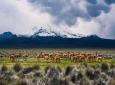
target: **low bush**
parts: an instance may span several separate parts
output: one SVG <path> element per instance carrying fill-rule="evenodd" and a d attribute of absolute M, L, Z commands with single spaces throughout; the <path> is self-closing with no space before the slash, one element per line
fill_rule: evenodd
<path fill-rule="evenodd" d="M 1 68 L 1 72 L 3 73 L 7 71 L 8 71 L 8 67 L 5 65 L 4 64 Z"/>
<path fill-rule="evenodd" d="M 109 65 L 106 63 L 102 63 L 101 68 L 102 73 L 103 72 L 107 72 L 109 69 Z"/>
<path fill-rule="evenodd" d="M 13 67 L 13 70 L 16 72 L 20 72 L 18 71 L 22 70 L 22 66 L 21 65 L 17 63 L 17 65 L 16 63 Z"/>

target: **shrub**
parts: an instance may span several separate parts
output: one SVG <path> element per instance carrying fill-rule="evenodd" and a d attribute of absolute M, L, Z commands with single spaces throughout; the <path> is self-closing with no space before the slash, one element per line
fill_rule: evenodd
<path fill-rule="evenodd" d="M 72 75 L 71 79 L 72 83 L 75 83 L 77 79 L 77 76 L 76 75 Z"/>
<path fill-rule="evenodd" d="M 111 69 L 115 68 L 115 64 L 111 64 L 110 67 Z"/>
<path fill-rule="evenodd" d="M 83 77 L 83 78 L 84 79 L 80 80 L 80 84 L 78 85 L 91 85 L 90 81 L 87 77 Z"/>
<path fill-rule="evenodd" d="M 0 80 L 0 85 L 7 85 L 6 81 L 4 80 Z"/>
<path fill-rule="evenodd" d="M 94 81 L 94 85 L 107 85 L 105 80 L 104 80 L 100 78 L 100 79 Z"/>
<path fill-rule="evenodd" d="M 18 73 L 20 74 L 16 74 L 22 79 L 26 78 L 24 77 L 26 76 L 22 73 Z"/>
<path fill-rule="evenodd" d="M 83 63 L 83 65 L 87 68 L 88 68 L 88 64 L 87 63 Z"/>
<path fill-rule="evenodd" d="M 107 63 L 103 63 L 101 66 L 101 71 L 103 72 L 107 72 L 109 69 L 109 65 Z"/>
<path fill-rule="evenodd" d="M 49 65 L 47 66 L 46 66 L 44 70 L 46 75 L 47 71 L 52 67 Z"/>
<path fill-rule="evenodd" d="M 108 85 L 115 85 L 115 80 L 111 78 L 108 83 Z"/>
<path fill-rule="evenodd" d="M 32 66 L 33 70 L 39 70 L 41 68 L 37 65 L 34 65 Z"/>
<path fill-rule="evenodd" d="M 91 80 L 93 80 L 95 78 L 94 73 L 95 72 L 91 69 L 87 69 L 86 72 L 86 76 Z"/>
<path fill-rule="evenodd" d="M 73 67 L 69 66 L 67 66 L 65 70 L 65 76 L 68 76 L 71 72 L 73 69 Z"/>
<path fill-rule="evenodd" d="M 25 74 L 27 74 L 35 70 L 39 70 L 41 68 L 37 65 L 33 65 L 35 66 L 24 68 L 26 69 L 23 69 L 22 73 Z"/>
<path fill-rule="evenodd" d="M 72 83 L 76 83 L 74 82 L 81 80 L 84 76 L 82 72 L 80 70 L 80 73 L 79 71 L 77 75 L 75 74 L 71 76 L 71 79 Z"/>
<path fill-rule="evenodd" d="M 23 69 L 22 73 L 25 74 L 27 74 L 33 71 L 33 68 L 31 67 L 26 67 L 28 68 Z"/>
<path fill-rule="evenodd" d="M 8 67 L 4 65 L 1 67 L 1 72 L 3 72 L 3 73 L 7 71 L 8 71 Z"/>
<path fill-rule="evenodd" d="M 60 72 L 62 72 L 62 70 L 58 65 L 57 68 L 59 71 Z"/>
<path fill-rule="evenodd" d="M 53 67 L 49 68 L 49 69 L 47 73 L 47 77 L 50 78 L 51 78 L 55 77 L 55 78 L 59 77 L 60 71 L 59 72 L 58 68 L 54 67 Z"/>
<path fill-rule="evenodd" d="M 97 79 L 98 79 L 101 73 L 102 72 L 98 69 L 97 68 L 94 72 L 94 78 Z"/>
<path fill-rule="evenodd" d="M 107 77 L 106 73 L 101 73 L 100 78 L 106 81 L 108 80 L 108 75 Z"/>
<path fill-rule="evenodd" d="M 33 76 L 36 77 L 42 77 L 43 75 L 39 72 L 35 72 Z"/>
<path fill-rule="evenodd" d="M 77 80 L 79 80 L 83 78 L 83 75 L 81 71 L 80 71 L 77 76 Z"/>
<path fill-rule="evenodd" d="M 23 67 L 19 64 L 15 64 L 13 68 L 13 69 L 15 72 L 19 72 L 22 68 Z"/>
<path fill-rule="evenodd" d="M 19 81 L 17 85 L 28 85 L 28 83 L 24 80 L 20 80 L 22 81 Z"/>
<path fill-rule="evenodd" d="M 71 82 L 64 78 L 62 79 L 60 79 L 60 84 L 58 85 L 70 85 L 69 82 Z"/>
<path fill-rule="evenodd" d="M 107 73 L 109 76 L 115 78 L 115 69 L 110 69 Z"/>
<path fill-rule="evenodd" d="M 49 79 L 48 84 L 46 85 L 60 85 L 60 79 L 58 78 L 54 78 L 56 77 Z"/>

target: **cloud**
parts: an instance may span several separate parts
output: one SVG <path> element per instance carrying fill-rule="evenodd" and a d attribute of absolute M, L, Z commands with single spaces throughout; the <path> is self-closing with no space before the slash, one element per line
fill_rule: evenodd
<path fill-rule="evenodd" d="M 104 12 L 100 12 L 102 13 L 98 16 L 93 18 L 89 21 L 87 21 L 81 18 L 78 19 L 78 23 L 77 21 L 75 25 L 74 25 L 70 28 L 71 30 L 71 32 L 76 33 L 80 33 L 86 35 L 96 34 L 97 35 L 103 38 L 111 39 L 115 39 L 115 23 L 114 25 L 115 21 L 115 10 L 114 12 L 115 8 L 115 4 L 114 4 L 110 6 L 111 8 L 110 12 L 106 13 Z"/>
<path fill-rule="evenodd" d="M 98 24 L 99 22 L 101 29 L 100 27 L 101 31 L 97 34 L 105 38 L 108 38 L 115 39 L 115 23 L 114 25 L 115 19 L 115 10 L 114 12 L 115 8 L 115 4 L 111 5 L 111 11 L 108 13 L 107 14 L 103 13 L 95 19 Z"/>
<path fill-rule="evenodd" d="M 87 0 L 89 3 L 93 4 L 97 4 L 98 1 L 96 0 Z"/>
<path fill-rule="evenodd" d="M 41 13 L 38 9 L 37 12 L 32 8 L 26 0 L 21 1 L 13 0 L 3 0 L 1 1 L 0 2 L 0 32 L 10 31 L 15 33 L 18 34 L 31 34 L 32 32 L 32 28 L 33 28 L 39 24 L 40 25 L 45 25 L 50 24 L 51 20 L 50 15 L 47 13 Z"/>
<path fill-rule="evenodd" d="M 115 0 L 105 0 L 105 3 L 110 4 L 111 4 L 115 3 Z"/>
<path fill-rule="evenodd" d="M 33 32 L 33 30 L 36 31 L 36 29 L 32 29 L 37 27 L 38 30 L 42 25 L 46 29 L 50 28 L 51 29 L 58 32 L 62 33 L 67 32 L 75 33 L 75 34 L 79 33 L 85 35 L 90 35 L 95 34 L 99 36 L 104 38 L 108 38 L 115 39 L 115 28 L 114 30 L 115 24 L 114 25 L 115 19 L 114 21 L 115 17 L 115 0 L 67 0 L 69 1 L 65 0 L 1 0 L 0 3 L 0 32 L 10 31 L 17 34 L 32 34 Z"/>
<path fill-rule="evenodd" d="M 66 30 L 70 31 L 74 33 L 80 33 L 85 35 L 96 34 L 101 37 L 106 38 L 114 38 L 115 40 L 114 29 L 114 24 L 113 24 L 115 20 L 112 19 L 115 17 L 114 10 L 114 6 L 111 5 L 114 4 L 115 0 L 68 0 L 70 1 L 62 0 L 28 0 L 35 8 L 36 9 L 40 7 L 41 11 L 49 13 L 54 19 L 55 24 L 60 28 L 60 30 L 65 28 L 62 26 L 65 26 Z M 106 21 L 106 25 L 105 23 Z M 56 29 L 56 26 L 55 27 Z"/>
<path fill-rule="evenodd" d="M 40 6 L 41 8 L 42 9 L 40 10 L 45 11 L 52 15 L 55 19 L 56 20 L 54 20 L 56 24 L 59 24 L 63 22 L 69 25 L 71 25 L 75 24 L 76 20 L 76 17 L 82 16 L 80 17 L 86 17 L 87 19 L 90 17 L 88 17 L 86 9 L 84 5 L 86 3 L 82 0 L 67 0 L 69 1 L 63 0 L 29 0 L 30 3 L 34 5 L 32 6 L 36 6 L 36 9 L 38 6 L 38 10 Z"/>
<path fill-rule="evenodd" d="M 34 5 L 32 6 L 36 6 L 36 9 L 38 6 L 38 10 L 40 6 L 41 8 L 41 10 L 44 11 L 48 12 L 50 14 L 54 17 L 55 17 L 55 20 L 56 24 L 59 23 L 65 22 L 66 24 L 71 25 L 75 24 L 77 20 L 77 18 L 81 17 L 87 20 L 89 20 L 93 17 L 96 17 L 100 15 L 102 10 L 103 11 L 106 13 L 108 13 L 110 10 L 110 6 L 105 3 L 104 1 L 94 0 L 68 0 L 70 1 L 64 0 L 27 0 L 32 4 Z"/>

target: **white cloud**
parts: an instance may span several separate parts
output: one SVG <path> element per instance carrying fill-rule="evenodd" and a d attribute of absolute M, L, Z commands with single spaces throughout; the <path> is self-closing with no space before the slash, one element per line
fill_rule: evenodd
<path fill-rule="evenodd" d="M 33 9 L 29 3 L 28 4 L 26 0 L 21 1 L 23 0 L 19 1 L 15 0 L 2 0 L 4 1 L 0 1 L 0 32 L 10 31 L 18 34 L 27 34 L 32 33 L 32 28 L 38 25 L 45 25 L 50 24 L 51 20 L 51 18 L 49 14 L 47 13 L 41 13 L 41 12 L 37 10 L 37 11 Z"/>
<path fill-rule="evenodd" d="M 53 15 L 46 11 L 41 10 L 42 7 L 40 6 L 38 7 L 37 5 L 37 9 L 31 4 L 25 0 L 0 0 L 0 33 L 7 31 L 10 31 L 17 34 L 32 34 L 33 32 L 33 28 L 37 26 L 45 26 L 46 30 L 50 25 L 50 28 L 63 34 L 65 32 L 69 32 L 77 34 L 78 33 L 86 35 L 96 34 L 101 37 L 106 38 L 111 38 L 115 39 L 115 23 L 114 25 L 115 19 L 115 6 L 114 4 L 110 5 L 111 9 L 108 13 L 106 13 L 102 11 L 100 15 L 95 17 L 91 17 L 91 19 L 89 20 L 83 18 L 85 17 L 78 16 L 74 18 L 75 23 L 70 26 L 66 22 L 62 20 L 60 24 L 56 24 L 54 21 L 56 18 L 57 17 Z M 86 5 L 86 1 L 85 3 L 84 0 L 83 0 L 79 2 L 78 3 L 79 7 L 83 12 L 84 13 L 88 14 L 87 11 L 87 10 L 84 5 Z M 77 7 L 76 4 L 77 3 L 72 3 L 72 7 L 70 8 L 64 9 L 60 12 L 63 14 L 64 14 L 64 11 L 67 11 L 66 13 L 69 13 L 69 15 L 72 14 L 68 12 L 68 10 L 69 10 L 73 8 L 75 9 Z M 60 2 L 63 1 L 65 2 L 65 0 L 60 0 Z M 104 4 L 104 8 L 106 5 L 107 7 L 109 6 Z M 74 2 L 77 1 L 75 0 L 71 0 Z M 67 14 L 66 16 L 65 14 L 66 18 L 67 18 Z M 64 17 L 62 14 L 63 18 L 65 18 Z M 70 18 L 68 18 L 68 19 L 72 19 Z M 100 1 L 99 3 L 101 3 Z M 78 1 L 80 0 L 77 0 Z"/>
<path fill-rule="evenodd" d="M 110 12 L 106 14 L 107 13 L 103 13 L 95 19 L 98 24 L 99 22 L 100 27 L 101 27 L 98 34 L 99 35 L 105 38 L 108 38 L 115 39 L 115 4 L 111 5 L 111 11 Z"/>

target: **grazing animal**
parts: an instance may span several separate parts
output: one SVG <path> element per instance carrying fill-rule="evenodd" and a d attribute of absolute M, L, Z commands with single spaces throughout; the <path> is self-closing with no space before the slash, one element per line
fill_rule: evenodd
<path fill-rule="evenodd" d="M 35 57 L 38 59 L 38 60 L 42 58 L 44 58 L 43 53 L 44 52 L 40 52 L 40 54 Z"/>
<path fill-rule="evenodd" d="M 13 55 L 12 53 L 9 57 L 12 62 L 15 62 L 16 60 L 14 53 Z"/>
<path fill-rule="evenodd" d="M 71 60 L 71 62 L 87 62 L 85 61 L 90 62 L 100 62 L 104 59 L 112 59 L 112 57 L 106 57 L 103 55 L 96 52 L 97 53 L 93 53 L 81 52 L 66 52 L 62 53 L 64 52 L 52 53 L 45 53 L 41 52 L 40 54 L 35 57 L 39 60 L 43 59 L 44 60 L 50 60 L 54 62 L 59 62 L 61 60 Z"/>
<path fill-rule="evenodd" d="M 23 54 L 22 57 L 24 61 L 27 61 L 27 59 L 29 55 L 27 54 Z"/>

